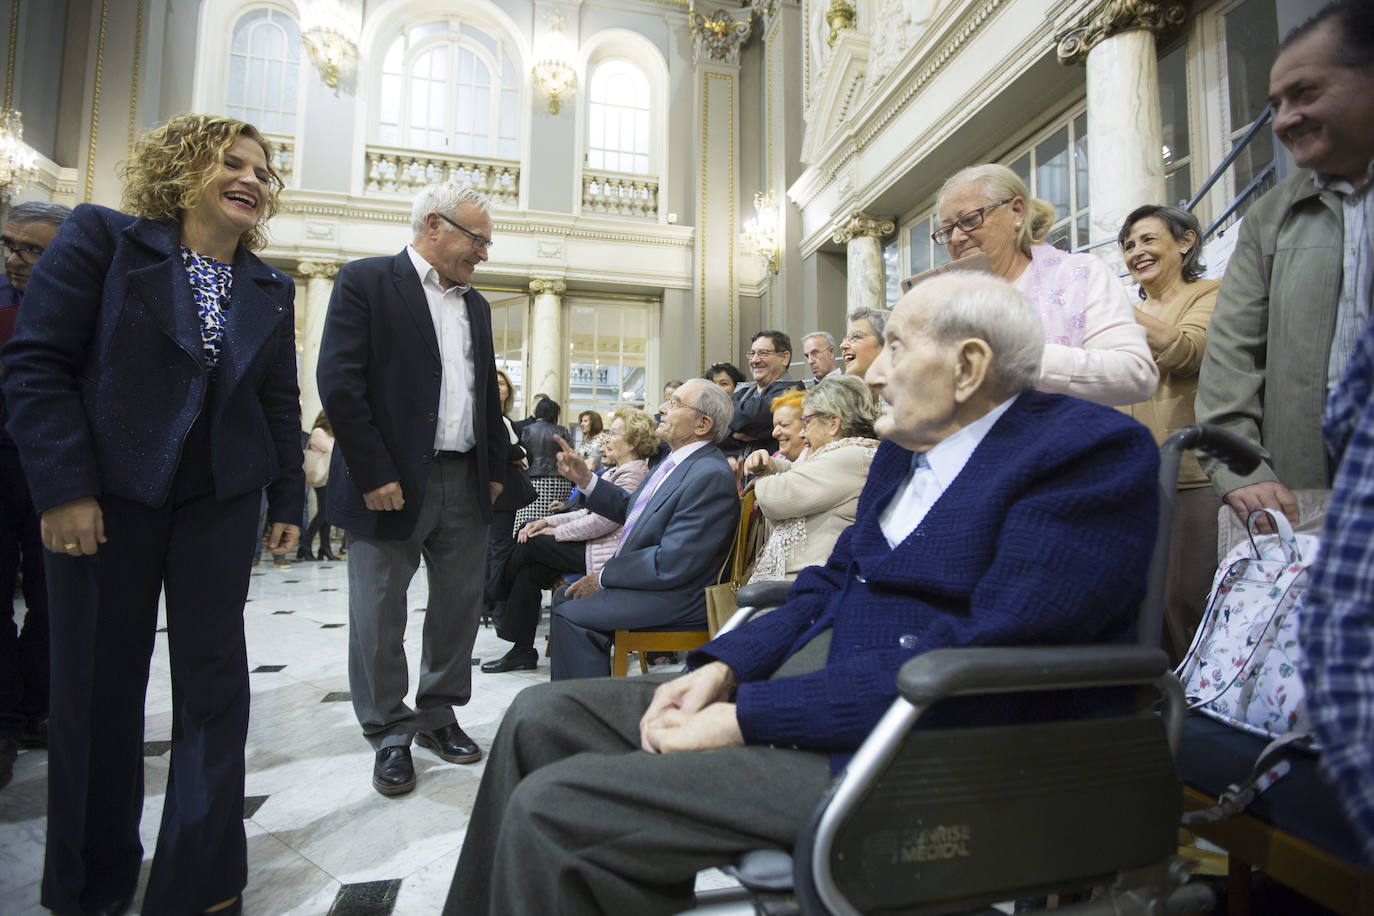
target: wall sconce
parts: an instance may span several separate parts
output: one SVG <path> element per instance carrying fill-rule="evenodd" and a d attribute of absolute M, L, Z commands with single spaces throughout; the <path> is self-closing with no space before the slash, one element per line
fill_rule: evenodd
<path fill-rule="evenodd" d="M 323 82 L 338 94 L 341 81 L 346 88 L 352 85 L 359 59 L 358 32 L 352 16 L 345 12 L 338 0 L 310 0 L 304 11 L 303 19 L 302 42 Z"/>
<path fill-rule="evenodd" d="M 7 203 L 12 195 L 23 189 L 33 177 L 37 163 L 37 153 L 23 142 L 21 113 L 15 110 L 6 108 L 0 111 L 0 200 Z"/>
<path fill-rule="evenodd" d="M 754 195 L 756 216 L 745 223 L 743 232 L 746 242 L 765 260 L 772 274 L 777 274 L 780 269 L 780 218 L 774 203 L 772 191 L 766 193 L 758 192 Z"/>
<path fill-rule="evenodd" d="M 562 27 L 565 21 L 561 15 L 554 13 L 548 18 L 549 30 L 543 41 L 543 52 L 531 71 L 535 82 L 548 96 L 548 112 L 555 116 L 559 111 L 562 98 L 572 92 L 577 82 L 576 72 L 571 62 L 572 57 L 571 48 L 562 33 Z"/>

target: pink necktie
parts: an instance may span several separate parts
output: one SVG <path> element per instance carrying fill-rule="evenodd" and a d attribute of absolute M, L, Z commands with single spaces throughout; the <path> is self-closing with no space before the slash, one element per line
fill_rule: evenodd
<path fill-rule="evenodd" d="M 642 487 L 637 498 L 628 515 L 619 535 L 617 550 L 618 555 L 633 527 L 662 482 L 675 466 L 672 458 L 666 458 L 651 476 L 649 481 Z"/>

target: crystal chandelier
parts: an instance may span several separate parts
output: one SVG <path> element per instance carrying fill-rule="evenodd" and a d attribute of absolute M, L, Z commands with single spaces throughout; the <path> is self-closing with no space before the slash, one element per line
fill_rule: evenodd
<path fill-rule="evenodd" d="M 338 93 L 341 82 L 346 88 L 352 85 L 359 59 L 358 32 L 353 16 L 345 11 L 337 0 L 310 0 L 303 16 L 302 42 L 323 82 Z"/>
<path fill-rule="evenodd" d="M 535 81 L 544 91 L 548 98 L 548 110 L 551 115 L 558 113 L 562 98 L 574 89 L 577 81 L 575 68 L 570 61 L 572 56 L 570 47 L 562 32 L 564 21 L 562 16 L 555 14 L 549 17 L 549 32 L 543 41 L 543 52 L 539 60 L 533 67 L 532 74 Z"/>
<path fill-rule="evenodd" d="M 780 269 L 780 218 L 771 191 L 765 193 L 757 191 L 754 197 L 756 217 L 745 222 L 743 235 L 747 244 L 763 258 L 772 273 L 777 274 Z"/>
<path fill-rule="evenodd" d="M 25 187 L 34 175 L 37 163 L 37 153 L 25 144 L 22 139 L 23 128 L 20 111 L 6 108 L 0 111 L 0 197 L 7 201 L 12 195 Z"/>

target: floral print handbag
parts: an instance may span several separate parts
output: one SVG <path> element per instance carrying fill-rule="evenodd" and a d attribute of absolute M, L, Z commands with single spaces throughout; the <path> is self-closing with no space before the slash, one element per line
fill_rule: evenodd
<path fill-rule="evenodd" d="M 1251 734 L 1272 739 L 1308 727 L 1303 685 L 1298 671 L 1303 657 L 1298 638 L 1302 599 L 1318 549 L 1317 536 L 1296 534 L 1283 514 L 1265 509 L 1252 513 L 1248 521 L 1250 537 L 1225 556 L 1215 576 L 1206 612 L 1186 657 L 1176 671 L 1192 709 Z M 1255 533 L 1255 522 L 1262 513 L 1270 519 L 1278 534 L 1262 535 Z"/>

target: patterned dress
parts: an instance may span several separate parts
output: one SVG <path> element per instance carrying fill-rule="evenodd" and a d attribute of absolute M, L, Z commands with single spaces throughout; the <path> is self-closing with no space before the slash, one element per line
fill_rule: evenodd
<path fill-rule="evenodd" d="M 202 347 L 207 369 L 212 373 L 217 366 L 223 341 L 225 313 L 232 292 L 232 266 L 196 252 L 184 246 L 180 249 L 182 258 L 189 279 L 201 324 Z"/>

